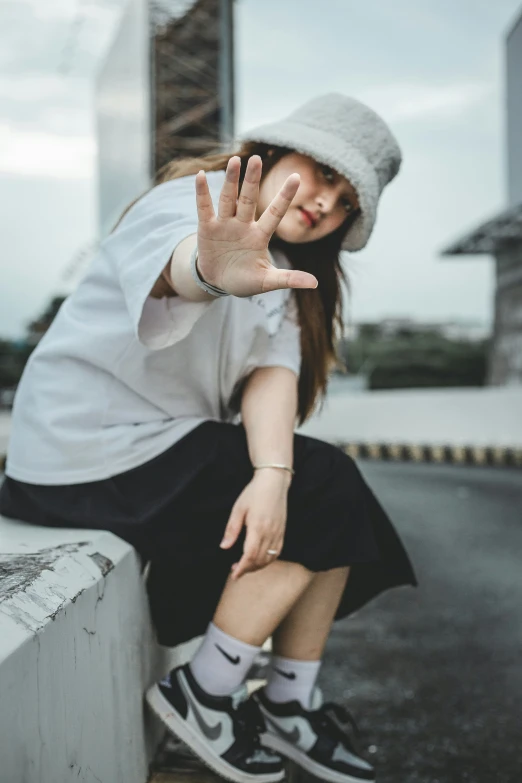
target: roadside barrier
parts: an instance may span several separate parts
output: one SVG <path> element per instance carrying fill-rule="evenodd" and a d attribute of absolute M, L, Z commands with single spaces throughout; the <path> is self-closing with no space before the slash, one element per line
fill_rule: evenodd
<path fill-rule="evenodd" d="M 355 443 L 337 442 L 337 446 L 354 459 L 367 459 L 385 461 L 448 464 L 454 464 L 484 466 L 495 466 L 522 467 L 522 448 L 462 446 L 442 445 L 382 443 Z"/>

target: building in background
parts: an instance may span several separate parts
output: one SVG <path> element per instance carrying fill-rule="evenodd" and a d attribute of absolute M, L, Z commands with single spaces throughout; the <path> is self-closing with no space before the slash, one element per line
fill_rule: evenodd
<path fill-rule="evenodd" d="M 99 232 L 101 239 L 109 232 L 127 204 L 142 193 L 150 186 L 153 160 L 152 145 L 153 124 L 152 119 L 151 60 L 148 0 L 126 0 L 113 40 L 98 71 L 95 89 L 96 130 L 98 159 L 97 170 Z"/>
<path fill-rule="evenodd" d="M 99 244 L 116 223 L 126 206 L 150 188 L 158 168 L 173 158 L 206 154 L 227 147 L 234 135 L 233 0 L 118 0 L 110 16 L 110 28 L 93 57 L 98 65 L 93 90 L 89 95 L 97 155 L 88 207 L 97 217 L 62 272 L 60 290 L 56 291 L 29 324 L 25 336 L 16 341 L 0 339 L 0 407 L 10 407 L 15 389 L 29 354 L 47 331 L 69 291 L 74 288 Z M 96 15 L 93 11 L 104 6 L 104 0 L 93 0 L 92 5 L 80 3 L 63 46 L 60 71 L 64 77 L 70 73 L 78 47 L 78 30 Z"/>
<path fill-rule="evenodd" d="M 207 154 L 229 145 L 234 133 L 233 0 L 123 0 L 114 22 L 114 31 L 108 46 L 104 46 L 94 85 L 94 114 L 97 160 L 93 198 L 97 221 L 92 238 L 81 245 L 62 272 L 61 280 L 68 289 L 76 284 L 99 245 L 128 205 L 151 187 L 157 169 L 173 158 Z M 32 348 L 46 331 L 66 294 L 57 293 L 28 327 L 27 344 Z"/>
<path fill-rule="evenodd" d="M 160 3 L 156 0 L 152 7 L 154 30 L 154 56 L 155 156 L 154 167 L 156 171 L 172 159 L 188 156 L 199 156 L 222 149 L 232 140 L 234 132 L 233 0 L 197 0 L 192 3 L 182 0 Z"/>
<path fill-rule="evenodd" d="M 443 251 L 443 255 L 450 256 L 473 254 L 486 254 L 494 256 L 496 267 L 496 281 L 494 327 L 488 367 L 488 383 L 492 385 L 522 385 L 522 10 L 506 37 L 506 108 L 508 205 L 505 210 L 463 237 Z"/>

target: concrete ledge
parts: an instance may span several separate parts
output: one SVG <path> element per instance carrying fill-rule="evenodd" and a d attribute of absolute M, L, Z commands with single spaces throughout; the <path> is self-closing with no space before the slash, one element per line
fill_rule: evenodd
<path fill-rule="evenodd" d="M 131 546 L 106 531 L 43 528 L 0 517 L 0 779 L 8 783 L 75 783 L 79 780 L 108 783 L 146 783 L 150 762 L 163 732 L 143 706 L 143 694 L 147 686 L 177 662 L 191 655 L 190 645 L 171 651 L 154 644 L 143 577 L 137 555 Z"/>
<path fill-rule="evenodd" d="M 305 434 L 350 443 L 418 444 L 487 447 L 522 449 L 522 387 L 483 388 L 417 389 L 373 391 L 356 394 L 338 390 L 329 394 L 322 409 L 316 412 L 301 428 Z"/>

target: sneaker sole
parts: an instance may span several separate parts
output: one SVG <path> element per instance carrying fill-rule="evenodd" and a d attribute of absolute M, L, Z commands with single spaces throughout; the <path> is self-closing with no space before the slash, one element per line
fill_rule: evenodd
<path fill-rule="evenodd" d="M 186 744 L 203 763 L 219 775 L 235 783 L 278 783 L 283 780 L 285 773 L 283 769 L 280 773 L 259 774 L 250 774 L 238 770 L 212 751 L 196 730 L 187 723 L 176 711 L 173 706 L 163 695 L 157 685 L 153 685 L 147 692 L 146 700 L 151 709 L 161 720 L 171 733 L 186 743 Z"/>
<path fill-rule="evenodd" d="M 268 733 L 261 734 L 261 741 L 263 745 L 279 753 L 294 762 L 300 767 L 314 776 L 322 780 L 329 781 L 332 783 L 375 783 L 375 777 L 371 778 L 355 777 L 331 769 L 309 758 L 308 755 L 283 739 L 275 735 Z"/>

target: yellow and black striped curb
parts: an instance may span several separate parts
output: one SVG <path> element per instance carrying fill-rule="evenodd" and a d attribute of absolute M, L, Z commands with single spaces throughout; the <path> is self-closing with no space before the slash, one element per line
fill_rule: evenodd
<path fill-rule="evenodd" d="M 359 458 L 386 461 L 401 461 L 471 465 L 486 466 L 490 465 L 499 466 L 522 467 L 522 448 L 462 446 L 409 444 L 369 443 L 348 443 L 344 442 L 335 444 L 354 459 Z"/>

